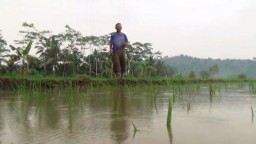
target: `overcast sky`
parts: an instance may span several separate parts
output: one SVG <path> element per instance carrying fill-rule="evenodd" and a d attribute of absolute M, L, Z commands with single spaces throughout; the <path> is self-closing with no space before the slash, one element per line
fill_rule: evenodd
<path fill-rule="evenodd" d="M 72 28 L 81 32 L 84 36 L 91 35 L 100 36 L 115 31 L 114 27 L 116 22 L 121 22 L 123 26 L 123 32 L 127 34 L 129 41 L 133 43 L 137 41 L 143 43 L 148 42 L 152 43 L 154 50 L 163 52 L 163 55 L 173 56 L 182 54 L 200 58 L 241 59 L 251 59 L 256 56 L 256 0 L 0 0 L 0 28 L 3 38 L 8 41 L 8 44 L 13 44 L 13 40 L 17 39 L 18 35 L 18 31 L 22 29 L 22 22 L 32 23 L 40 30 L 50 30 L 55 34 L 64 31 L 66 24 Z"/>

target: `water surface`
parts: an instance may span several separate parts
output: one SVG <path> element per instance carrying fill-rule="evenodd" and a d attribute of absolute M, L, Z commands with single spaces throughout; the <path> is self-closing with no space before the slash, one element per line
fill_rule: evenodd
<path fill-rule="evenodd" d="M 0 144 L 21 144 L 25 143 L 42 144 L 46 143 L 57 144 L 75 144 L 79 143 L 116 144 L 126 143 L 141 144 L 153 144 L 158 143 L 165 144 L 197 144 L 201 143 L 214 144 L 224 144 L 228 143 L 237 144 L 256 144 L 256 125 L 253 119 L 251 107 L 256 110 L 256 97 L 251 93 L 247 84 L 239 85 L 218 85 L 215 90 L 215 95 L 209 96 L 209 85 L 201 85 L 200 88 L 196 85 L 174 86 L 139 86 L 135 87 L 121 86 L 112 87 L 61 89 L 45 90 L 41 91 L 37 90 L 0 91 Z M 176 94 L 173 110 L 171 128 L 167 128 L 166 124 L 168 105 L 168 98 L 172 93 Z M 132 123 L 140 130 L 135 132 Z"/>

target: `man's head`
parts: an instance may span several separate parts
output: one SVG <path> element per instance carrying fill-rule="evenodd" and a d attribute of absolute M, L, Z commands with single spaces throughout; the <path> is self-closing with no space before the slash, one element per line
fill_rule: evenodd
<path fill-rule="evenodd" d="M 121 23 L 117 23 L 115 26 L 115 28 L 117 32 L 121 32 L 122 28 L 122 27 Z"/>

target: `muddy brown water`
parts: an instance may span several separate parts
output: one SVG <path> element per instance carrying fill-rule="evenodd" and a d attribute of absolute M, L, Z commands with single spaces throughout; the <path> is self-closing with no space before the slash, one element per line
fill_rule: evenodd
<path fill-rule="evenodd" d="M 72 89 L 57 89 L 40 91 L 32 90 L 0 91 L 0 144 L 43 144 L 47 143 L 56 144 L 76 144 L 80 143 L 97 144 L 145 144 L 170 144 L 225 144 L 229 143 L 236 144 L 256 144 L 256 123 L 252 114 L 251 106 L 256 114 L 256 96 L 251 93 L 247 84 L 241 85 L 218 86 L 213 97 L 209 95 L 209 89 L 208 85 L 201 86 L 198 90 L 195 85 L 185 86 L 139 86 L 133 87 L 123 86 L 94 88 Z M 171 128 L 167 128 L 166 124 L 168 105 L 168 98 L 173 92 L 177 93 L 173 107 Z M 138 130 L 135 133 L 132 121 Z"/>

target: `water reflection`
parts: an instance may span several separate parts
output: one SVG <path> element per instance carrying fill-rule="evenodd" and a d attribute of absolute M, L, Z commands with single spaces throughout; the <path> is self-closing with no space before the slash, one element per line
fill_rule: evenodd
<path fill-rule="evenodd" d="M 117 143 L 121 143 L 125 141 L 129 136 L 129 134 L 128 130 L 129 126 L 127 110 L 126 105 L 127 107 L 126 95 L 124 86 L 117 86 L 119 87 L 115 87 L 112 92 L 112 98 L 114 102 L 113 101 L 112 110 L 112 114 L 111 116 L 112 120 L 110 123 L 111 134 L 112 139 L 116 140 Z"/>
<path fill-rule="evenodd" d="M 60 119 L 60 114 L 56 106 L 56 101 L 50 100 L 47 99 L 47 95 L 46 95 L 42 92 L 33 92 L 32 94 L 28 93 L 23 95 L 27 97 L 26 99 L 22 99 L 24 100 L 21 105 L 21 116 L 23 116 L 23 120 L 26 124 L 26 126 L 27 128 L 36 127 L 40 129 L 56 129 L 59 123 Z"/>
<path fill-rule="evenodd" d="M 169 139 L 169 143 L 172 144 L 173 144 L 173 139 L 172 128 L 168 126 L 167 125 L 167 130 Z"/>
<path fill-rule="evenodd" d="M 252 115 L 251 117 L 251 121 L 253 124 L 254 116 L 254 111 L 252 105 L 251 107 L 251 111 Z"/>

